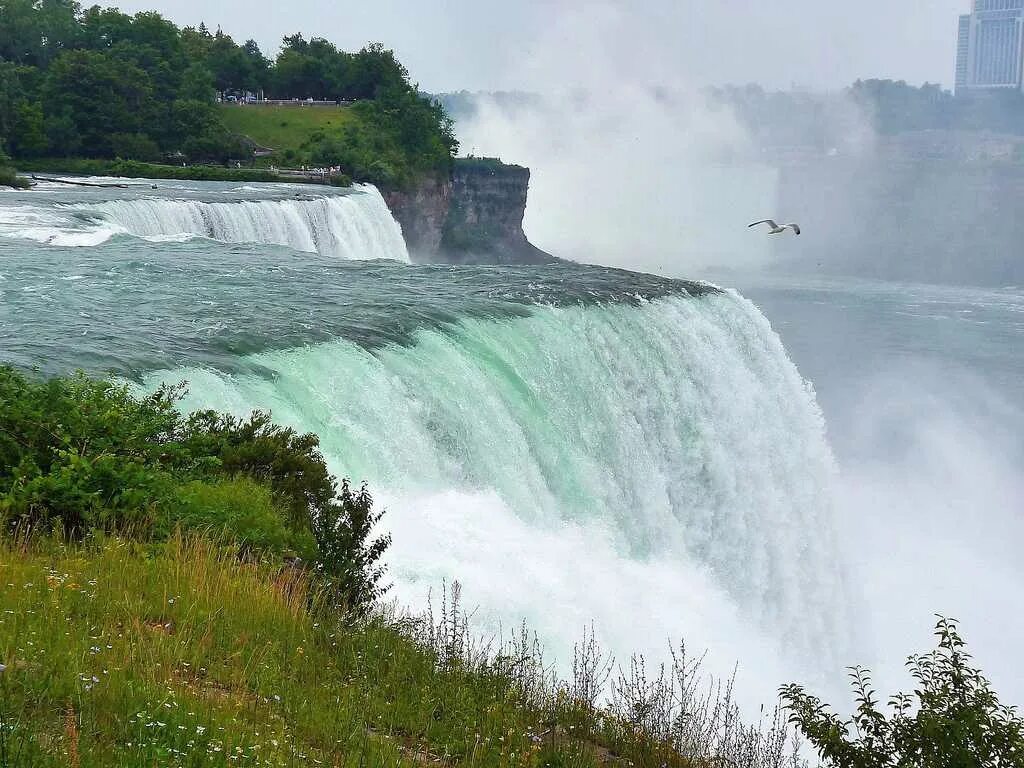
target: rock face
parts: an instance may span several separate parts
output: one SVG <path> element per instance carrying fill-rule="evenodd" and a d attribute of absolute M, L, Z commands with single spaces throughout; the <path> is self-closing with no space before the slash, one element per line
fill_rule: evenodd
<path fill-rule="evenodd" d="M 451 202 L 441 242 L 441 254 L 445 261 L 464 263 L 536 264 L 550 262 L 554 258 L 529 243 L 522 227 L 527 201 L 530 173 L 528 168 L 485 160 L 468 159 L 456 163 L 453 174 Z"/>
<path fill-rule="evenodd" d="M 523 230 L 523 220 L 527 201 L 530 173 L 528 168 L 500 163 L 496 160 L 469 158 L 455 161 L 451 179 L 435 178 L 424 179 L 411 190 L 385 192 L 385 199 L 402 228 L 411 257 L 416 261 L 430 263 L 538 264 L 554 261 L 553 257 L 530 244 Z"/>
<path fill-rule="evenodd" d="M 450 179 L 432 175 L 419 181 L 411 190 L 384 190 L 383 194 L 389 208 L 401 227 L 410 256 L 415 261 L 429 262 L 438 260 L 437 255 L 441 249 L 441 240 L 449 210 L 452 183 Z"/>

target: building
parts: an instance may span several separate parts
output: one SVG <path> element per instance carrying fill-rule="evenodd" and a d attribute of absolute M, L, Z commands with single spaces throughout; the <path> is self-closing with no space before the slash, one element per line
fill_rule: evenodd
<path fill-rule="evenodd" d="M 1024 90 L 1024 0 L 975 0 L 972 14 L 960 16 L 957 52 L 956 81 L 956 92 L 980 89 L 1007 89 Z"/>

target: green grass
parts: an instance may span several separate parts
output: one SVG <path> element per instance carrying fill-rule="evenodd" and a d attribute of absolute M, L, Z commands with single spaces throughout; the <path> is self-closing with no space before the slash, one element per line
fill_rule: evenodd
<path fill-rule="evenodd" d="M 465 642 L 455 623 L 434 632 L 435 649 L 414 638 L 413 622 L 378 618 L 352 625 L 331 614 L 307 576 L 280 566 L 238 561 L 235 547 L 221 548 L 205 539 L 176 536 L 155 548 L 110 537 L 71 546 L 52 540 L 0 544 L 0 662 L 7 667 L 0 675 L 0 766 L 306 766 L 470 765 L 475 766 L 593 766 L 612 762 L 612 747 L 639 764 L 687 765 L 666 749 L 640 751 L 627 740 L 607 745 L 564 705 L 559 711 L 530 705 L 511 662 L 483 667 L 441 650 Z"/>
<path fill-rule="evenodd" d="M 305 143 L 318 131 L 328 136 L 339 135 L 341 126 L 358 119 L 350 109 L 346 108 L 262 105 L 246 105 L 242 106 L 226 104 L 221 106 L 221 118 L 230 131 L 246 136 L 265 148 L 273 149 L 279 155 L 289 150 L 295 153 L 300 153 Z"/>

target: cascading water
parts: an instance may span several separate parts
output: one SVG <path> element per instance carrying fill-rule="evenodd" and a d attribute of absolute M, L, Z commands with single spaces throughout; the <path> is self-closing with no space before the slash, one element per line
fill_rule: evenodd
<path fill-rule="evenodd" d="M 741 687 L 758 701 L 770 701 L 779 682 L 835 673 L 834 657 L 847 661 L 842 569 L 834 541 L 830 491 L 834 470 L 816 400 L 762 314 L 738 294 L 652 276 L 573 264 L 521 267 L 431 267 L 350 259 L 406 256 L 398 228 L 375 189 L 307 196 L 296 187 L 190 184 L 158 198 L 147 183 L 127 191 L 32 190 L 0 207 L 0 357 L 55 374 L 78 368 L 125 374 L 149 387 L 187 379 L 191 393 L 183 405 L 236 412 L 270 409 L 276 421 L 317 433 L 334 474 L 370 482 L 395 538 L 387 559 L 399 601 L 416 608 L 445 580 L 459 579 L 484 628 L 526 619 L 561 660 L 588 625 L 619 658 L 635 650 L 663 659 L 669 638 L 685 637 L 722 674 L 738 660 L 748 672 Z M 24 242 L 26 237 L 53 243 L 53 233 L 91 246 L 74 253 Z"/>
<path fill-rule="evenodd" d="M 0 209 L 0 234 L 58 246 L 97 246 L 117 235 L 128 235 L 156 241 L 181 240 L 200 236 L 223 242 L 276 245 L 337 258 L 367 260 L 376 259 L 409 260 L 401 230 L 376 187 L 357 185 L 352 191 L 313 194 L 290 185 L 269 188 L 277 194 L 267 199 L 237 199 L 252 192 L 246 187 L 225 189 L 226 201 L 196 198 L 193 190 L 185 188 L 183 197 L 120 195 L 104 189 L 108 199 L 95 199 L 97 192 L 80 202 L 50 206 L 27 205 Z"/>
<path fill-rule="evenodd" d="M 307 199 L 218 202 L 156 198 L 108 201 L 91 208 L 130 234 L 145 237 L 203 236 L 226 242 L 276 244 L 299 250 L 350 259 L 386 258 L 409 261 L 399 226 L 390 213 L 376 188 L 364 185 L 357 193 Z"/>
<path fill-rule="evenodd" d="M 535 308 L 529 317 L 504 320 L 466 319 L 447 329 L 418 331 L 411 345 L 391 345 L 372 351 L 344 341 L 252 356 L 262 375 L 226 375 L 203 368 L 151 374 L 147 387 L 172 378 L 190 381 L 189 407 L 212 407 L 242 414 L 256 407 L 271 408 L 276 419 L 319 434 L 334 472 L 368 482 L 389 501 L 396 542 L 391 560 L 401 594 L 412 594 L 417 583 L 436 587 L 442 578 L 470 578 L 474 595 L 507 621 L 520 613 L 551 634 L 565 633 L 567 624 L 544 607 L 571 616 L 570 634 L 593 619 L 622 651 L 648 641 L 634 629 L 646 625 L 658 648 L 668 636 L 704 637 L 722 650 L 738 636 L 761 630 L 784 655 L 812 654 L 816 662 L 829 658 L 842 631 L 842 580 L 833 545 L 829 487 L 834 469 L 816 402 L 763 316 L 739 295 L 728 293 L 697 298 L 666 298 L 647 303 Z M 737 606 L 738 615 L 722 618 L 725 604 Z M 540 580 L 522 586 L 522 573 Z"/>

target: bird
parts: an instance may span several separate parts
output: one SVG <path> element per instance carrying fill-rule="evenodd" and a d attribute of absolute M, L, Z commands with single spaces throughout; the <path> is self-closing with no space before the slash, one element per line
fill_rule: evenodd
<path fill-rule="evenodd" d="M 751 223 L 747 228 L 751 228 L 761 224 L 767 224 L 771 227 L 767 234 L 781 234 L 787 229 L 792 229 L 798 237 L 801 233 L 800 225 L 796 223 L 787 223 L 780 226 L 772 218 Z"/>

